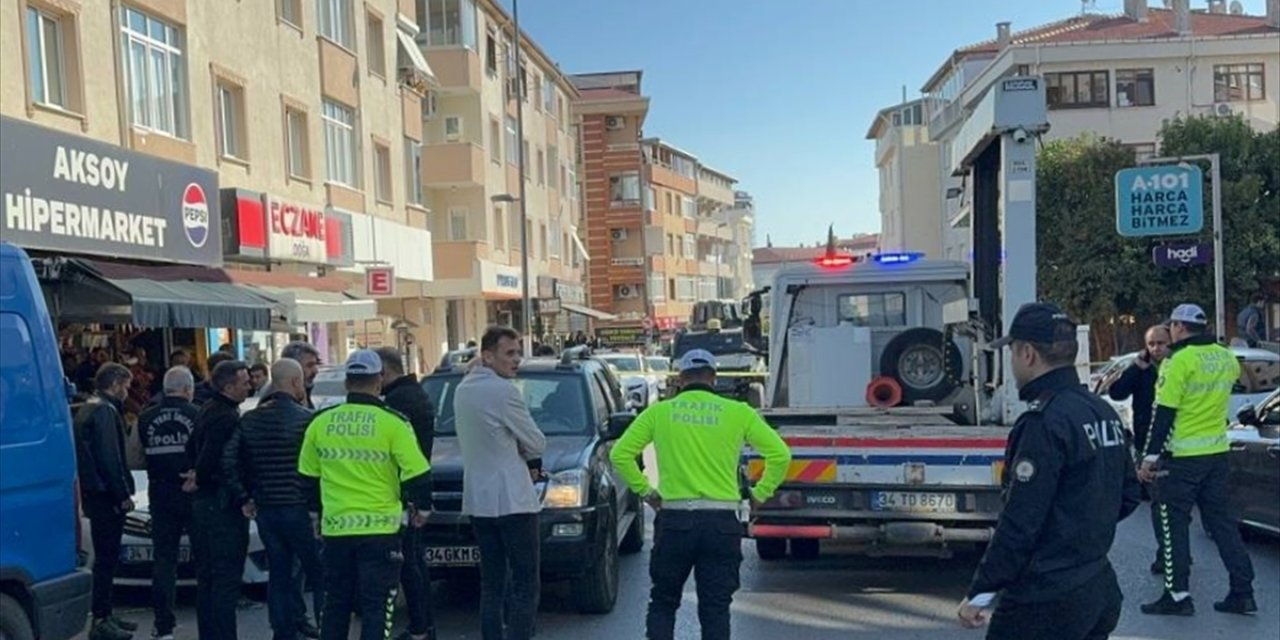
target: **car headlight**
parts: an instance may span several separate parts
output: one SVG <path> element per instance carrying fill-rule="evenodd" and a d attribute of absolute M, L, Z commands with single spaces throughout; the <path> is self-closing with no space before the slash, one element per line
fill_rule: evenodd
<path fill-rule="evenodd" d="M 575 469 L 552 474 L 549 476 L 544 489 L 543 504 L 544 508 L 571 508 L 584 506 L 587 501 L 587 474 L 581 470 Z"/>

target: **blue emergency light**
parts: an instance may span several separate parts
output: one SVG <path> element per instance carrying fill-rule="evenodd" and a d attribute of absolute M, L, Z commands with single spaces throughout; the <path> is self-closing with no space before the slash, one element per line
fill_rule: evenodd
<path fill-rule="evenodd" d="M 892 253 L 881 253 L 873 256 L 873 260 L 878 263 L 886 265 L 891 264 L 903 264 L 916 261 L 924 257 L 924 253 L 918 252 L 896 252 Z"/>

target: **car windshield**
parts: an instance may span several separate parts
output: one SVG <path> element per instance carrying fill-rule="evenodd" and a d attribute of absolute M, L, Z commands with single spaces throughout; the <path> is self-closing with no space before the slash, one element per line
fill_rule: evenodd
<path fill-rule="evenodd" d="M 318 373 L 314 381 L 311 393 L 312 396 L 346 396 L 345 379 L 344 372 L 340 371 L 323 371 Z"/>
<path fill-rule="evenodd" d="M 659 357 L 654 357 L 652 358 L 648 358 L 649 367 L 655 371 L 665 372 L 670 370 L 670 362 L 668 359 Z"/>
<path fill-rule="evenodd" d="M 703 349 L 715 355 L 719 355 L 748 352 L 743 336 L 740 331 L 724 332 L 688 333 L 678 336 L 675 346 L 674 353 L 676 358 L 694 349 Z"/>
<path fill-rule="evenodd" d="M 579 375 L 548 373 L 531 373 L 521 372 L 514 381 L 540 430 L 548 436 L 561 435 L 584 435 L 592 431 L 587 417 L 587 406 L 583 391 L 582 379 Z M 436 409 L 435 435 L 456 435 L 456 426 L 453 407 L 455 390 L 464 377 L 456 375 L 427 377 L 423 385 Z"/>
<path fill-rule="evenodd" d="M 620 372 L 638 372 L 642 370 L 641 362 L 639 356 L 620 355 L 615 356 L 600 356 L 604 361 L 612 365 Z"/>

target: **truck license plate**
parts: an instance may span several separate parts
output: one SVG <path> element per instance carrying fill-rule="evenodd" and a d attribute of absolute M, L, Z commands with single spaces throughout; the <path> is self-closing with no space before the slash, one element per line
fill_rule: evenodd
<path fill-rule="evenodd" d="M 445 547 L 427 547 L 426 556 L 429 564 L 433 566 L 461 566 L 478 565 L 480 558 L 480 554 L 478 546 L 449 546 Z"/>
<path fill-rule="evenodd" d="M 872 510 L 881 511 L 924 512 L 929 513 L 954 513 L 956 509 L 956 494 L 945 493 L 902 492 L 895 491 L 879 491 L 872 492 L 871 499 Z"/>
<path fill-rule="evenodd" d="M 121 548 L 121 558 L 122 562 L 130 564 L 147 563 L 154 562 L 154 547 L 149 545 L 129 545 Z M 188 546 L 180 546 L 178 550 L 178 561 L 180 565 L 191 562 L 191 548 Z"/>

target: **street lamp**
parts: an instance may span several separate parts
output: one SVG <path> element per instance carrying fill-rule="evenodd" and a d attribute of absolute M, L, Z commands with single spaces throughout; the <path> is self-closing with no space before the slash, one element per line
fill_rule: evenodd
<path fill-rule="evenodd" d="M 491 202 L 506 204 L 520 203 L 521 239 L 521 255 L 522 318 L 523 316 L 521 331 L 523 338 L 523 344 L 526 356 L 532 355 L 532 324 L 531 320 L 532 312 L 532 303 L 529 290 L 529 259 L 527 230 L 528 226 L 527 213 L 523 199 L 509 194 L 502 194 L 491 196 Z"/>

